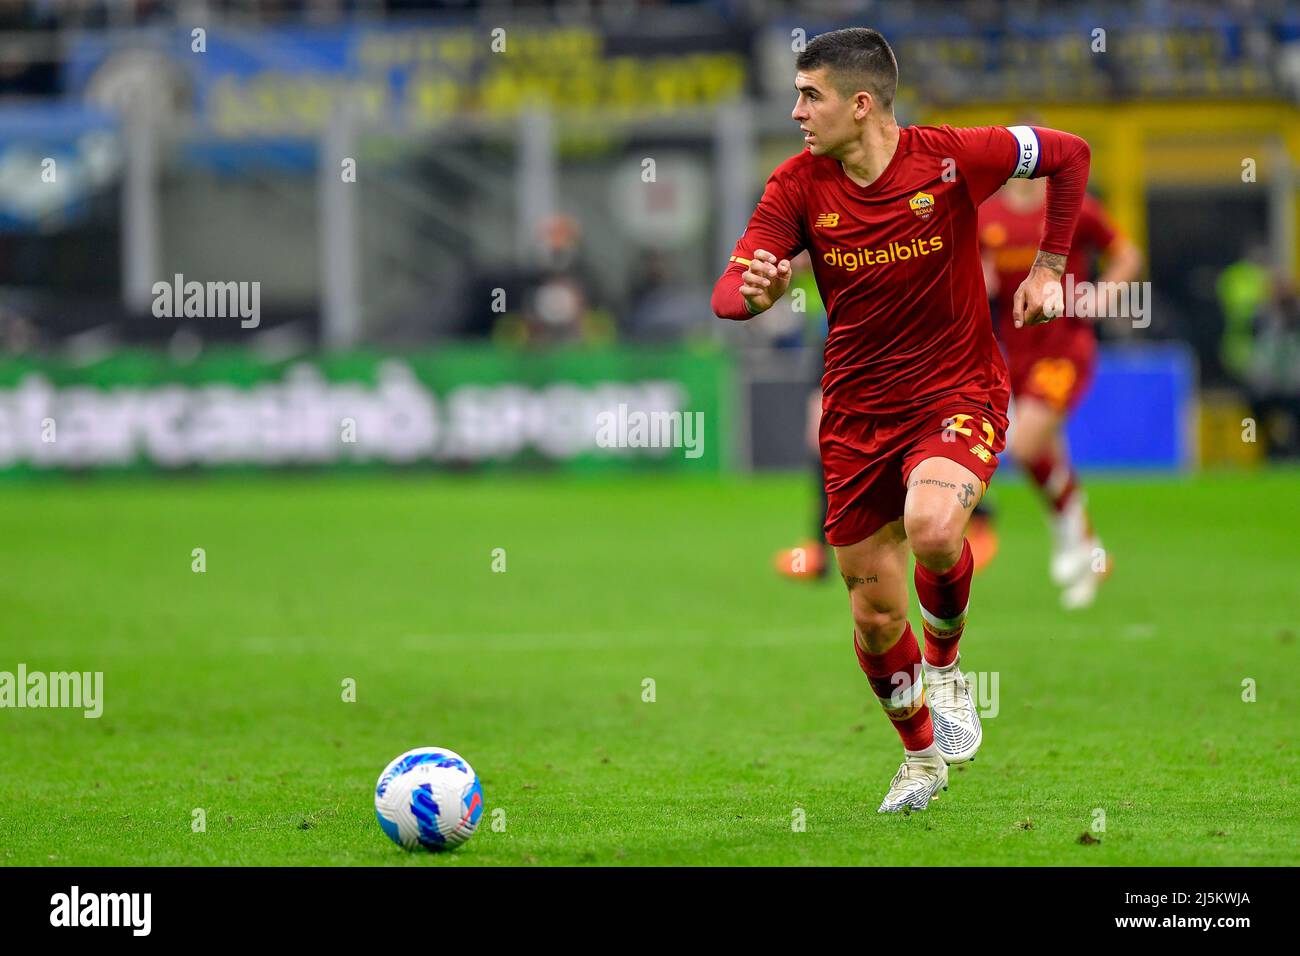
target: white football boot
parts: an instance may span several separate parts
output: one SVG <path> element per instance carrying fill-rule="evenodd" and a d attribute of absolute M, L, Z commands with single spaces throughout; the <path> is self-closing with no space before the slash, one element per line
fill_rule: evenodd
<path fill-rule="evenodd" d="M 958 764 L 972 759 L 982 743 L 982 729 L 977 709 L 970 692 L 970 685 L 959 667 L 960 654 L 947 668 L 936 668 L 924 661 L 924 683 L 931 712 L 935 743 L 947 764 Z"/>
<path fill-rule="evenodd" d="M 941 788 L 946 790 L 948 783 L 948 769 L 942 755 L 926 756 L 905 751 L 905 759 L 892 781 L 878 812 L 906 812 L 912 810 L 924 810 L 932 799 L 938 799 L 937 792 Z"/>
<path fill-rule="evenodd" d="M 1068 610 L 1080 609 L 1093 604 L 1100 584 L 1109 574 L 1109 560 L 1099 539 L 1088 531 L 1083 492 L 1078 492 L 1064 511 L 1052 518 L 1053 546 L 1050 568 L 1051 578 L 1061 590 L 1061 605 Z"/>
<path fill-rule="evenodd" d="M 1088 560 L 1073 580 L 1062 587 L 1061 596 L 1061 606 L 1067 610 L 1075 610 L 1085 608 L 1094 603 L 1100 585 L 1110 574 L 1110 561 L 1099 539 L 1092 536 L 1084 545 Z"/>
<path fill-rule="evenodd" d="M 1049 515 L 1053 542 L 1050 564 L 1050 572 L 1053 582 L 1061 587 L 1065 587 L 1077 579 L 1082 570 L 1090 566 L 1091 554 L 1086 546 L 1089 538 L 1083 491 L 1077 491 L 1063 512 Z"/>

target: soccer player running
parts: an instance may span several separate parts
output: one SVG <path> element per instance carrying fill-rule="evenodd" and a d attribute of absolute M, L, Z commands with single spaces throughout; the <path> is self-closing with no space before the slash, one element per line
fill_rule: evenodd
<path fill-rule="evenodd" d="M 1090 317 L 1080 317 L 1068 302 L 1065 316 L 1049 324 L 1022 328 L 1013 327 L 1014 290 L 1032 264 L 1042 234 L 1045 191 L 1042 180 L 1012 180 L 980 207 L 978 223 L 988 290 L 994 299 L 995 329 L 1006 353 L 1016 421 L 1008 450 L 1039 490 L 1052 527 L 1054 544 L 1048 572 L 1061 591 L 1061 603 L 1067 610 L 1089 606 L 1109 569 L 1108 557 L 1099 567 L 1093 557 L 1105 553 L 1087 515 L 1084 494 L 1068 456 L 1064 432 L 1065 421 L 1087 393 L 1096 367 L 1096 334 Z M 1097 200 L 1085 195 L 1067 259 L 1067 273 L 1073 276 L 1075 289 L 1092 277 L 1093 256 L 1103 253 L 1109 261 L 1099 283 L 1126 283 L 1138 278 L 1143 257 L 1135 244 L 1119 233 Z"/>
<path fill-rule="evenodd" d="M 1060 281 L 1088 175 L 1090 149 L 1079 136 L 1039 127 L 899 127 L 892 111 L 898 75 L 894 53 L 878 31 L 858 27 L 819 35 L 796 58 L 794 119 L 805 134 L 805 149 L 778 166 L 711 297 L 717 316 L 741 321 L 770 308 L 790 284 L 790 257 L 809 249 L 828 318 L 820 441 L 828 500 L 826 533 L 849 591 L 855 649 L 860 666 L 903 742 L 904 760 L 879 807 L 881 813 L 924 808 L 948 779 L 947 764 L 971 759 L 981 743 L 980 721 L 959 664 L 958 646 L 966 621 L 973 562 L 963 533 L 972 509 L 986 491 L 1004 445 L 1009 392 L 1006 368 L 993 335 L 976 233 L 978 206 L 1010 177 L 1048 177 L 1045 235 L 1033 267 L 1015 294 L 1016 324 L 1045 322 L 1044 302 L 1059 307 Z M 908 621 L 908 547 L 916 559 L 914 581 L 924 621 L 924 656 Z"/>

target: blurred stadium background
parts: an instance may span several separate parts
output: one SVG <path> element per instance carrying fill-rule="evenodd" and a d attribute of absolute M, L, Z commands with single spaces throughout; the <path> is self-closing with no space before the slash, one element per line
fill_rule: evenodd
<path fill-rule="evenodd" d="M 1300 307 L 1297 303 L 1297 169 L 1300 165 L 1300 12 L 1284 2 L 1059 4 L 1040 2 L 743 3 L 475 3 L 361 0 L 166 3 L 141 0 L 0 0 L 0 469 L 6 471 L 320 465 L 702 469 L 709 472 L 801 466 L 803 397 L 823 318 L 813 293 L 803 314 L 780 307 L 756 323 L 724 323 L 711 316 L 707 297 L 773 166 L 800 147 L 790 112 L 793 44 L 827 29 L 869 21 L 893 42 L 901 63 L 899 123 L 1037 122 L 1083 134 L 1094 150 L 1090 187 L 1144 252 L 1153 298 L 1148 324 L 1109 320 L 1099 381 L 1070 431 L 1080 465 L 1181 470 L 1300 454 Z M 593 414 L 625 400 L 634 407 L 704 410 L 709 432 L 702 457 L 595 446 Z M 259 319 L 156 316 L 154 283 L 259 283 Z M 342 417 L 356 420 L 355 442 L 339 441 Z M 40 430 L 47 416 L 64 425 L 54 442 Z"/>

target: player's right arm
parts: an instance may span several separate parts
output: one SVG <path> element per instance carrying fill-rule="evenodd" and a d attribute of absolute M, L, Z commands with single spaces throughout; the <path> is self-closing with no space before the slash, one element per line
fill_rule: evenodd
<path fill-rule="evenodd" d="M 768 180 L 762 197 L 745 231 L 735 245 L 727 268 L 715 284 L 711 299 L 712 311 L 720 318 L 739 320 L 747 319 L 769 309 L 787 291 L 792 275 L 790 262 L 805 246 L 802 210 L 802 193 L 792 176 L 784 173 L 785 163 Z"/>
<path fill-rule="evenodd" d="M 792 276 L 790 260 L 785 258 L 778 259 L 774 253 L 761 249 L 755 252 L 741 277 L 740 293 L 745 300 L 747 310 L 752 315 L 756 315 L 770 308 L 787 290 Z"/>

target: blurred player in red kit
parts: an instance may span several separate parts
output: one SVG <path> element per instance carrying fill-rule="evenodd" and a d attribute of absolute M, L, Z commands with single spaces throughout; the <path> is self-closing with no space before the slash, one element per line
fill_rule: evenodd
<path fill-rule="evenodd" d="M 995 328 L 1006 356 L 1016 409 L 1009 450 L 1040 492 L 1054 533 L 1050 575 L 1061 590 L 1062 605 L 1068 609 L 1089 606 L 1111 565 L 1085 511 L 1085 497 L 1069 459 L 1064 433 L 1065 420 L 1085 396 L 1094 375 L 1097 345 L 1092 317 L 1083 316 L 1067 301 L 1064 316 L 1046 325 L 1014 328 L 1014 291 L 1032 266 L 1043 233 L 1046 191 L 1041 180 L 1012 180 L 979 208 L 979 233 L 989 294 L 993 297 Z M 1085 195 L 1066 265 L 1067 291 L 1095 278 L 1092 265 L 1095 256 L 1105 254 L 1109 264 L 1099 283 L 1127 283 L 1137 278 L 1143 263 L 1139 249 L 1116 229 L 1097 200 Z M 968 532 L 978 552 L 995 549 L 991 519 L 977 513 Z M 1094 301 L 1105 303 L 1107 297 L 1099 294 Z"/>
<path fill-rule="evenodd" d="M 796 59 L 794 119 L 805 134 L 805 149 L 777 167 L 712 294 L 712 310 L 722 319 L 745 320 L 770 308 L 790 285 L 790 259 L 808 249 L 828 319 L 819 439 L 828 502 L 825 532 L 849 591 L 854 647 L 860 667 L 903 743 L 904 759 L 879 808 L 882 813 L 924 808 L 948 779 L 948 764 L 972 759 L 982 739 L 979 717 L 959 663 L 958 646 L 966 622 L 973 562 L 964 533 L 971 511 L 986 491 L 1005 441 L 1008 373 L 993 333 L 977 237 L 977 209 L 1009 178 L 1048 177 L 1045 234 L 1032 268 L 1015 293 L 1016 324 L 1045 322 L 1060 307 L 1060 282 L 1088 175 L 1090 150 L 1073 134 L 1037 127 L 899 127 L 892 111 L 899 70 L 893 52 L 878 31 L 854 27 L 817 36 Z M 916 560 L 913 578 L 924 622 L 923 653 L 907 619 L 909 550 Z"/>

